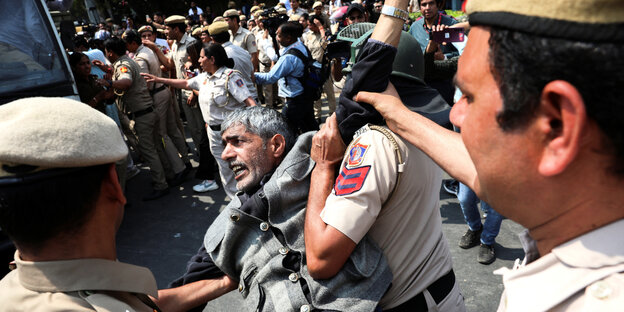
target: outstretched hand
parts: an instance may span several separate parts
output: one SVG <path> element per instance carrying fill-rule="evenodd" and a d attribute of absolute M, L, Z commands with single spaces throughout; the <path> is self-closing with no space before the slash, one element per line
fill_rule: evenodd
<path fill-rule="evenodd" d="M 146 81 L 147 82 L 158 82 L 158 77 L 157 77 L 154 75 L 146 73 L 141 73 L 141 75 Z"/>
<path fill-rule="evenodd" d="M 335 113 L 328 118 L 323 126 L 314 136 L 312 140 L 312 144 L 311 157 L 315 162 L 317 166 L 328 167 L 333 168 L 341 162 L 346 148 L 339 131 Z"/>

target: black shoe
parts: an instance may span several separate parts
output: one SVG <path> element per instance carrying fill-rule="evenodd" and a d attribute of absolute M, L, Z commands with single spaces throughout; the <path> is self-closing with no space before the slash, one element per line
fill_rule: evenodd
<path fill-rule="evenodd" d="M 148 194 L 141 199 L 144 201 L 149 201 L 157 199 L 169 194 L 169 189 L 165 189 L 161 190 L 154 190 L 149 194 Z"/>
<path fill-rule="evenodd" d="M 477 260 L 478 260 L 479 263 L 488 265 L 495 261 L 496 258 L 494 249 L 492 245 L 480 244 L 480 246 Z"/>
<path fill-rule="evenodd" d="M 480 238 L 483 228 L 481 227 L 482 228 L 477 231 L 473 231 L 469 229 L 467 231 L 461 238 L 459 243 L 459 247 L 463 249 L 466 249 L 474 247 L 480 244 Z"/>
<path fill-rule="evenodd" d="M 459 183 L 457 180 L 453 179 L 443 180 L 443 187 L 446 192 L 453 195 L 457 196 L 459 188 Z"/>

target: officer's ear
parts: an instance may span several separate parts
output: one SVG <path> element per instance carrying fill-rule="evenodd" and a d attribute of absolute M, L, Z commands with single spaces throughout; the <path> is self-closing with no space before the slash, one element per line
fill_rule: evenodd
<path fill-rule="evenodd" d="M 274 158 L 280 159 L 284 157 L 286 145 L 285 142 L 285 138 L 280 134 L 275 134 L 269 141 L 267 145 L 267 149 L 269 149 Z"/>

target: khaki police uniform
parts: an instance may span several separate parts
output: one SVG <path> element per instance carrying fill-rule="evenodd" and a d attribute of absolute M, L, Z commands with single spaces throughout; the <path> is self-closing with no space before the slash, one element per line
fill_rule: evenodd
<path fill-rule="evenodd" d="M 172 98 L 171 93 L 165 84 L 149 82 L 147 85 L 149 92 L 152 97 L 155 111 L 159 118 L 158 131 L 163 140 L 165 153 L 175 174 L 181 172 L 186 168 L 184 163 L 189 163 L 186 147 L 185 139 L 177 128 L 176 115 L 171 102 Z M 158 77 L 162 76 L 162 72 L 160 68 L 160 64 L 157 57 L 152 50 L 141 44 L 135 54 L 133 59 L 137 62 L 143 73 L 148 73 Z"/>
<path fill-rule="evenodd" d="M 624 306 L 624 242 L 620 239 L 624 234 L 624 220 L 620 220 L 581 236 L 554 248 L 551 252 L 530 263 L 516 264 L 513 269 L 503 268 L 494 273 L 503 275 L 505 290 L 501 298 L 498 311 L 621 311 Z M 536 246 L 533 244 L 522 244 L 526 246 Z M 527 250 L 526 254 L 531 254 L 532 250 Z"/>
<path fill-rule="evenodd" d="M 259 72 L 268 73 L 271 68 L 272 62 L 266 53 L 266 45 L 270 43 L 263 39 L 264 32 L 268 30 L 260 30 L 256 38 L 258 50 L 259 66 Z M 277 88 L 276 84 L 266 84 L 259 86 L 262 90 L 258 93 L 262 92 L 264 96 L 264 102 L 267 106 L 272 107 L 274 103 L 274 99 L 277 99 Z"/>
<path fill-rule="evenodd" d="M 221 157 L 223 150 L 223 145 L 221 142 L 221 124 L 224 120 L 227 114 L 246 105 L 241 102 L 252 96 L 245 85 L 243 77 L 240 72 L 222 66 L 212 75 L 203 73 L 188 81 L 188 86 L 195 90 L 199 90 L 199 103 L 202 109 L 203 115 L 206 122 L 209 127 L 207 130 L 210 143 L 210 149 L 218 164 L 221 180 L 227 195 L 232 199 L 237 192 L 236 183 L 233 173 L 229 166 L 228 162 L 224 161 Z"/>
<path fill-rule="evenodd" d="M 250 31 L 240 26 L 236 33 L 232 33 L 232 30 L 227 30 L 230 34 L 231 38 L 231 42 L 235 45 L 242 48 L 247 51 L 250 55 L 254 53 L 259 52 L 258 51 L 254 34 Z"/>
<path fill-rule="evenodd" d="M 187 105 L 187 100 L 189 96 L 191 96 L 192 91 L 186 90 L 181 90 L 181 106 L 187 119 L 187 126 L 196 147 L 200 146 L 202 135 L 202 128 L 205 124 L 199 106 L 191 107 Z M 174 62 L 176 70 L 176 77 L 179 79 L 187 79 L 186 71 L 184 66 L 188 59 L 187 47 L 196 40 L 195 38 L 185 33 L 178 43 L 178 41 L 174 42 L 170 53 L 170 57 Z"/>
<path fill-rule="evenodd" d="M 113 80 L 130 79 L 132 83 L 129 89 L 124 92 L 122 96 L 118 98 L 118 102 L 119 110 L 135 122 L 134 128 L 139 138 L 138 147 L 142 155 L 149 167 L 154 189 L 158 190 L 162 190 L 168 187 L 166 180 L 164 167 L 158 152 L 162 145 L 156 143 L 161 141 L 157 130 L 158 120 L 158 116 L 153 112 L 152 99 L 149 94 L 145 80 L 140 76 L 141 70 L 138 64 L 127 56 L 123 54 L 113 65 L 114 69 Z"/>
<path fill-rule="evenodd" d="M 313 58 L 318 62 L 322 62 L 327 43 L 321 35 L 320 33 L 315 33 L 311 31 L 304 35 L 304 44 L 307 46 L 311 53 Z M 330 74 L 323 86 L 323 90 L 326 96 L 328 102 L 329 112 L 329 116 L 335 111 L 336 107 L 336 101 L 334 91 L 333 82 Z M 319 98 L 314 104 L 314 110 L 315 118 L 320 120 L 322 109 L 322 100 Z"/>
<path fill-rule="evenodd" d="M 231 42 L 226 42 L 221 45 L 225 50 L 228 57 L 234 59 L 234 66 L 233 68 L 241 73 L 247 88 L 251 94 L 252 98 L 257 99 L 257 91 L 254 84 L 251 79 L 254 72 L 253 64 L 252 63 L 250 54 L 242 48 L 235 45 Z"/>
<path fill-rule="evenodd" d="M 154 302 L 149 299 L 148 295 L 157 297 L 157 288 L 155 278 L 147 268 L 132 265 L 103 259 L 81 259 L 57 261 L 34 262 L 21 260 L 17 251 L 15 255 L 16 268 L 0 281 L 0 311 L 123 311 L 138 311 L 153 312 L 157 308 Z"/>
<path fill-rule="evenodd" d="M 426 287 L 448 275 L 452 268 L 452 261 L 446 240 L 442 232 L 439 208 L 439 188 L 443 171 L 427 156 L 420 150 L 383 127 L 392 140 L 380 131 L 370 130 L 369 126 L 364 126 L 356 134 L 349 147 L 341 165 L 340 173 L 320 215 L 323 221 L 341 232 L 357 243 L 367 234 L 381 247 L 387 258 L 394 277 L 390 288 L 381 300 L 380 305 L 382 309 L 389 309 L 397 306 L 422 293 L 431 311 L 466 311 L 457 283 L 453 285 L 448 294 L 436 304 Z M 402 159 L 398 159 L 393 140 L 398 148 Z"/>

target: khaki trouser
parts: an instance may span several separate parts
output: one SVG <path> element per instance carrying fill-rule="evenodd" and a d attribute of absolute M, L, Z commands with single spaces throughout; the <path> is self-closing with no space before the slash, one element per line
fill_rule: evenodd
<path fill-rule="evenodd" d="M 157 130 L 157 120 L 158 116 L 153 111 L 146 114 L 135 118 L 134 117 L 135 123 L 134 128 L 139 139 L 138 148 L 140 151 L 143 158 L 149 167 L 154 189 L 157 190 L 162 190 L 168 187 L 165 176 L 165 171 L 157 150 L 157 142 L 160 142 L 160 138 Z"/>
<path fill-rule="evenodd" d="M 171 104 L 171 95 L 169 89 L 165 89 L 158 92 L 153 95 L 154 109 L 159 118 L 158 127 L 158 134 L 162 137 L 164 145 L 164 151 L 171 165 L 173 172 L 176 173 L 182 172 L 185 168 L 185 163 L 189 162 L 189 161 L 186 151 L 186 145 L 184 139 L 178 130 L 172 105 Z"/>
<path fill-rule="evenodd" d="M 237 191 L 236 182 L 233 171 L 229 168 L 229 163 L 221 158 L 221 155 L 224 149 L 221 136 L 221 131 L 215 131 L 209 128 L 207 128 L 208 137 L 210 142 L 210 149 L 214 157 L 217 161 L 218 166 L 222 184 L 225 191 L 227 195 L 230 199 L 233 199 Z"/>
<path fill-rule="evenodd" d="M 334 91 L 333 81 L 331 75 L 330 75 L 326 81 L 323 86 L 323 91 L 326 95 L 328 103 L 329 111 L 328 117 L 335 111 L 336 107 L 336 101 Z M 322 98 L 319 98 L 314 104 L 314 115 L 317 120 L 321 120 L 322 110 Z"/>

